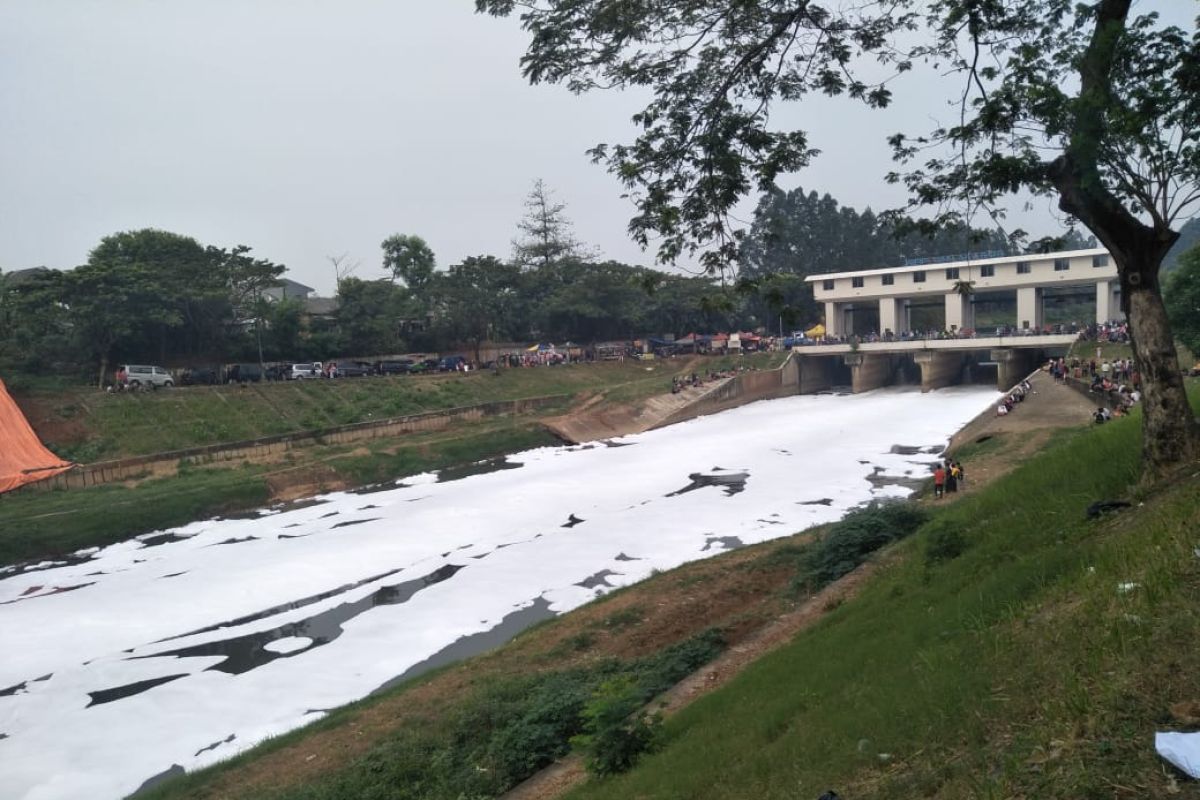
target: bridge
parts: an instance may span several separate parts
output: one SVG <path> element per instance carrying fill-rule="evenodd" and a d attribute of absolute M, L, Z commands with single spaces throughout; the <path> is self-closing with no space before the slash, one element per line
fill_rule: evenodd
<path fill-rule="evenodd" d="M 856 394 L 896 383 L 919 383 L 923 392 L 961 383 L 991 380 L 993 371 L 997 389 L 1004 391 L 1012 387 L 1049 357 L 1065 355 L 1079 335 L 1071 334 L 1024 335 L 867 342 L 856 344 L 839 343 L 803 345 L 792 348 L 799 373 L 799 393 L 826 391 L 837 385 L 850 385 Z"/>

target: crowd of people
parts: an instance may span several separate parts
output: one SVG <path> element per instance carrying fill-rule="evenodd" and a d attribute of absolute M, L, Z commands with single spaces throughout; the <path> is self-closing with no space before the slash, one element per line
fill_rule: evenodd
<path fill-rule="evenodd" d="M 1086 360 L 1079 357 L 1051 359 L 1046 368 L 1057 384 L 1071 380 L 1086 382 L 1091 392 L 1102 395 L 1104 399 L 1093 414 L 1093 420 L 1099 424 L 1124 415 L 1142 399 L 1142 375 L 1131 358 L 1103 359 L 1101 348 L 1097 348 L 1096 357 Z M 1103 341 L 1120 341 L 1120 337 L 1128 337 L 1128 331 L 1124 323 L 1115 323 L 1097 327 L 1100 335 L 1114 337 Z"/>
<path fill-rule="evenodd" d="M 741 365 L 721 370 L 708 370 L 702 375 L 694 371 L 689 375 L 672 377 L 672 394 L 677 394 L 688 388 L 695 387 L 701 387 L 709 383 L 732 377 L 741 372 L 750 371 L 747 367 Z"/>
<path fill-rule="evenodd" d="M 938 464 L 934 471 L 934 495 L 935 499 L 944 497 L 948 493 L 956 493 L 960 488 L 965 486 L 965 472 L 960 462 L 948 458 Z"/>
<path fill-rule="evenodd" d="M 1081 333 L 1081 337 L 1090 341 L 1121 343 L 1128 343 L 1130 339 L 1128 322 L 1123 320 L 1112 320 L 1107 322 L 1087 325 Z"/>
<path fill-rule="evenodd" d="M 796 346 L 834 344 L 884 343 L 914 341 L 972 339 L 977 338 L 1076 334 L 1085 336 L 1090 327 L 1074 322 L 1026 328 L 1004 325 L 981 330 L 966 328 L 950 330 L 944 329 L 908 330 L 897 333 L 887 330 L 881 333 L 873 331 L 863 334 L 854 334 L 834 336 L 826 335 L 819 337 L 797 336 L 789 340 Z M 1098 326 L 1089 326 L 1093 329 L 1090 338 L 1099 337 Z M 1119 341 L 1115 338 L 1104 341 Z"/>
<path fill-rule="evenodd" d="M 1005 416 L 1010 413 L 1032 393 L 1032 386 L 1028 380 L 1022 380 L 1010 393 L 1001 400 L 997 407 L 997 416 Z"/>

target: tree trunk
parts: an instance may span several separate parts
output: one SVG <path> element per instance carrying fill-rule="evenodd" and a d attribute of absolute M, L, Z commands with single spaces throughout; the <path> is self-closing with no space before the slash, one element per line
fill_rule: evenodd
<path fill-rule="evenodd" d="M 1200 431 L 1188 400 L 1174 340 L 1170 330 L 1158 282 L 1158 270 L 1162 258 L 1136 252 L 1130 253 L 1123 265 L 1118 262 L 1122 291 L 1122 306 L 1129 321 L 1136 366 L 1142 377 L 1143 440 L 1142 449 L 1145 478 L 1152 481 L 1162 477 L 1174 467 L 1187 462 L 1200 453 Z"/>
<path fill-rule="evenodd" d="M 1068 156 L 1061 156 L 1051 165 L 1050 173 L 1060 193 L 1059 208 L 1080 220 L 1107 248 L 1116 265 L 1122 292 L 1122 308 L 1129 322 L 1135 363 L 1142 377 L 1143 442 L 1143 480 L 1153 483 L 1200 454 L 1200 432 L 1186 395 L 1181 368 L 1162 299 L 1158 273 L 1163 260 L 1179 236 L 1164 226 L 1155 229 L 1140 222 L 1103 188 L 1093 163 L 1084 171 Z"/>
<path fill-rule="evenodd" d="M 108 365 L 108 354 L 106 353 L 101 356 L 98 381 L 98 386 L 102 391 L 104 388 L 104 380 Z"/>

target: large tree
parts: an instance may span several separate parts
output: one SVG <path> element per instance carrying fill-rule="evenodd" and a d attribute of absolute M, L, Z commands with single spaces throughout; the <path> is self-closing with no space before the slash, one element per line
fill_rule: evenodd
<path fill-rule="evenodd" d="M 413 315 L 410 291 L 385 279 L 371 281 L 348 277 L 342 280 L 338 294 L 337 324 L 341 337 L 340 348 L 352 355 L 361 357 L 402 352 L 406 348 L 400 335 L 401 321 Z"/>
<path fill-rule="evenodd" d="M 226 294 L 239 321 L 252 321 L 259 367 L 264 368 L 263 331 L 271 310 L 266 291 L 279 285 L 286 268 L 268 260 L 250 256 L 251 247 L 239 245 L 230 250 L 208 247 L 208 253 L 224 286 Z"/>
<path fill-rule="evenodd" d="M 87 263 L 65 274 L 63 301 L 69 309 L 73 332 L 99 363 L 99 383 L 103 383 L 105 372 L 118 344 L 126 351 L 164 359 L 176 336 L 198 320 L 205 300 L 221 296 L 225 289 L 220 271 L 214 268 L 213 255 L 193 238 L 158 229 L 143 229 L 107 235 L 89 254 Z"/>
<path fill-rule="evenodd" d="M 467 258 L 435 277 L 432 292 L 435 304 L 437 334 L 450 344 L 469 344 L 474 350 L 477 361 L 480 354 L 480 344 L 486 340 L 500 340 L 516 335 L 520 322 L 517 313 L 522 281 L 519 267 L 505 263 L 493 256 L 479 256 Z"/>
<path fill-rule="evenodd" d="M 555 200 L 551 191 L 539 178 L 535 183 L 525 201 L 525 216 L 517 223 L 521 234 L 514 242 L 514 262 L 523 268 L 540 268 L 549 267 L 567 261 L 579 261 L 592 255 L 573 234 L 571 221 L 565 215 L 566 204 Z"/>
<path fill-rule="evenodd" d="M 436 267 L 436 260 L 434 252 L 423 238 L 415 235 L 395 234 L 384 240 L 381 244 L 384 268 L 392 274 L 394 280 L 401 280 L 412 294 L 422 298 Z M 339 288 L 342 281 L 349 273 L 342 273 L 340 262 L 334 262 L 335 269 L 339 274 Z"/>
<path fill-rule="evenodd" d="M 656 237 L 661 260 L 672 261 L 685 252 L 699 252 L 704 264 L 718 269 L 734 261 L 739 237 L 728 219 L 731 211 L 754 187 L 766 192 L 780 175 L 804 167 L 814 154 L 803 131 L 780 129 L 771 121 L 774 103 L 799 100 L 809 93 L 844 94 L 878 108 L 891 102 L 890 78 L 923 58 L 962 77 L 960 113 L 956 122 L 916 141 L 894 136 L 898 158 L 926 158 L 921 167 L 904 176 L 918 205 L 934 206 L 942 218 L 998 202 L 1003 195 L 1024 190 L 1054 196 L 1061 208 L 1097 236 L 1115 259 L 1138 362 L 1145 377 L 1143 463 L 1151 479 L 1196 455 L 1200 436 L 1188 405 L 1157 279 L 1161 261 L 1177 237 L 1172 224 L 1199 197 L 1200 153 L 1193 136 L 1200 124 L 1200 39 L 1160 25 L 1152 15 L 1131 15 L 1131 0 L 920 0 L 872 0 L 830 8 L 805 0 L 682 0 L 673 3 L 613 2 L 609 0 L 476 0 L 477 10 L 503 16 L 518 9 L 532 40 L 521 66 L 531 82 L 564 82 L 575 92 L 604 87 L 648 87 L 654 98 L 633 118 L 640 132 L 633 144 L 599 145 L 592 153 L 623 181 L 638 206 L 629 231 L 643 246 Z"/>
<path fill-rule="evenodd" d="M 104 237 L 88 256 L 88 266 L 94 271 L 89 280 L 107 271 L 106 286 L 123 285 L 129 296 L 144 304 L 130 316 L 131 334 L 125 345 L 141 357 L 165 360 L 170 353 L 192 352 L 219 345 L 228 311 L 227 288 L 221 271 L 215 264 L 213 251 L 186 235 L 151 228 L 117 233 Z"/>

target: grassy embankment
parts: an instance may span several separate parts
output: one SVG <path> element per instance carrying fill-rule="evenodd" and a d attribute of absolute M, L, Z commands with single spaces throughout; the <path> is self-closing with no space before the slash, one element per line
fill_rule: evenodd
<path fill-rule="evenodd" d="M 667 721 L 664 747 L 627 775 L 585 785 L 573 797 L 814 798 L 829 786 L 852 798 L 971 797 L 1109 797 L 1197 796 L 1196 788 L 1166 769 L 1152 750 L 1153 730 L 1180 726 L 1171 707 L 1200 700 L 1200 654 L 1193 645 L 1200 626 L 1200 564 L 1193 550 L 1200 541 L 1200 474 L 1192 470 L 1151 496 L 1129 496 L 1137 471 L 1139 421 L 1134 418 L 1059 434 L 1051 446 L 996 483 L 940 506 L 916 535 L 886 551 L 865 591 L 718 690 Z M 617 604 L 668 615 L 673 607 L 734 596 L 747 616 L 764 612 L 764 590 L 784 602 L 789 566 L 813 551 L 788 540 L 687 565 L 532 630 L 501 650 L 356 706 L 211 769 L 165 786 L 155 797 L 328 797 L 456 796 L 448 774 L 491 757 L 478 736 L 459 739 L 464 725 L 502 736 L 549 730 L 537 681 L 526 686 L 528 702 L 514 702 L 510 677 L 495 665 L 568 668 L 606 641 L 613 621 L 636 616 L 610 610 Z M 1123 497 L 1135 506 L 1102 519 L 1087 520 L 1084 509 L 1095 500 Z M 709 608 L 686 608 L 678 637 L 723 619 Z M 460 682 L 431 706 L 424 689 L 456 674 Z"/>
<path fill-rule="evenodd" d="M 669 390 L 671 376 L 686 368 L 690 359 L 668 361 L 608 363 L 461 375 L 294 382 L 243 387 L 191 387 L 168 391 L 113 395 L 75 388 L 42 388 L 17 396 L 37 429 L 56 452 L 82 461 L 158 452 L 439 410 L 489 401 L 564 394 L 564 402 L 541 413 L 562 413 L 572 396 L 600 394 L 609 402 L 631 402 Z M 531 416 L 457 424 L 449 431 L 418 434 L 342 447 L 316 446 L 290 452 L 281 463 L 182 467 L 178 475 L 136 482 L 49 493 L 26 492 L 0 497 L 0 564 L 57 555 L 218 514 L 262 506 L 284 485 L 305 484 L 316 490 L 366 484 L 556 443 Z M 767 369 L 780 363 L 781 354 L 761 354 L 740 359 L 748 365 Z M 721 369 L 736 358 L 703 359 L 703 369 Z"/>
<path fill-rule="evenodd" d="M 1153 751 L 1153 731 L 1180 727 L 1171 706 L 1200 700 L 1200 651 L 1194 646 L 1200 626 L 1200 474 L 1193 469 L 1152 496 L 1128 497 L 1137 475 L 1140 419 L 1134 418 L 1057 437 L 1053 446 L 989 488 L 945 506 L 916 536 L 897 546 L 888 567 L 863 592 L 786 647 L 763 659 L 722 691 L 703 699 L 668 722 L 666 747 L 626 776 L 582 787 L 571 797 L 813 798 L 830 786 L 853 798 L 1162 797 L 1181 792 L 1200 794 L 1166 768 Z M 1084 509 L 1095 501 L 1125 497 L 1136 506 L 1104 519 L 1087 520 Z"/>
<path fill-rule="evenodd" d="M 306 448 L 302 455 L 280 463 L 205 467 L 181 467 L 175 476 L 148 479 L 131 485 L 111 484 L 68 491 L 22 492 L 0 498 L 0 565 L 63 555 L 85 547 L 102 546 L 146 532 L 176 526 L 207 517 L 260 507 L 270 502 L 280 481 L 293 476 L 316 491 L 370 483 L 558 443 L 542 426 L 528 420 L 506 418 L 474 424 L 452 434 L 413 434 L 398 442 L 379 439 L 356 446 Z"/>
<path fill-rule="evenodd" d="M 665 361 L 603 363 L 461 374 L 253 384 L 244 386 L 184 387 L 154 392 L 108 394 L 80 387 L 36 388 L 15 395 L 46 444 L 65 458 L 85 463 L 303 431 L 314 431 L 352 423 L 397 417 L 488 402 L 541 396 L 601 393 L 623 403 L 669 391 L 671 376 L 686 369 L 693 360 L 681 358 Z M 783 354 L 764 354 L 742 357 L 708 357 L 697 362 L 704 370 L 738 362 L 762 368 L 777 366 Z"/>

